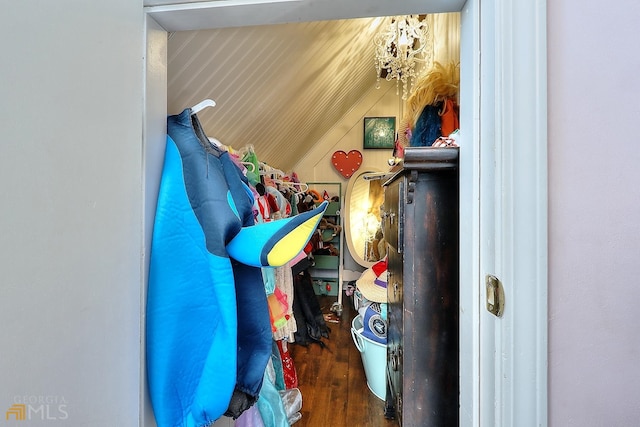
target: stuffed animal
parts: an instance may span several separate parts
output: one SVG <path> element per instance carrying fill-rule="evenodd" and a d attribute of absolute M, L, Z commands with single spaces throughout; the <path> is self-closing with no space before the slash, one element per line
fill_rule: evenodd
<path fill-rule="evenodd" d="M 332 237 L 335 236 L 341 232 L 342 228 L 341 226 L 336 224 L 333 220 L 325 219 L 327 218 L 322 218 L 319 223 L 318 228 L 321 230 L 332 230 Z"/>

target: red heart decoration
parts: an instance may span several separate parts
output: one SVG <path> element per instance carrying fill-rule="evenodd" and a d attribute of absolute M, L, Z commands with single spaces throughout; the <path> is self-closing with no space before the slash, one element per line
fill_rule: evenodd
<path fill-rule="evenodd" d="M 346 178 L 350 178 L 356 170 L 358 170 L 362 163 L 363 158 L 360 152 L 356 150 L 352 150 L 347 153 L 341 150 L 335 151 L 332 156 L 332 163 L 335 168 L 342 176 Z"/>

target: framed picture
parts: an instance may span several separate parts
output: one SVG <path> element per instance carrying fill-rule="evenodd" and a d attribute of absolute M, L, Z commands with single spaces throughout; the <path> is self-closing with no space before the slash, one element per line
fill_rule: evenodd
<path fill-rule="evenodd" d="M 395 133 L 396 129 L 395 122 L 396 121 L 395 117 L 364 117 L 364 136 L 363 149 L 393 149 L 395 144 Z"/>

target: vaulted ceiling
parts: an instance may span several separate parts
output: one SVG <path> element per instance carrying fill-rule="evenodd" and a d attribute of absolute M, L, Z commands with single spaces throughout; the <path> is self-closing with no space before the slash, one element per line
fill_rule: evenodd
<path fill-rule="evenodd" d="M 199 117 L 208 135 L 236 148 L 252 144 L 261 160 L 281 169 L 288 169 L 345 114 L 376 81 L 372 37 L 380 23 L 381 19 L 357 19 L 196 31 L 170 33 L 168 56 L 168 112 L 174 114 L 207 98 L 215 100 L 217 106 L 201 111 Z"/>
<path fill-rule="evenodd" d="M 217 106 L 200 111 L 198 115 L 208 135 L 236 148 L 252 145 L 261 160 L 283 170 L 290 170 L 301 157 L 346 113 L 376 84 L 373 37 L 382 25 L 388 24 L 387 17 L 310 21 L 264 25 L 242 26 L 229 15 L 228 28 L 212 28 L 223 23 L 211 24 L 210 29 L 169 32 L 168 49 L 168 113 L 175 114 L 208 98 L 214 100 Z M 185 28 L 178 20 L 163 22 L 159 20 L 168 30 Z M 277 21 L 283 17 L 263 18 L 260 22 Z M 333 0 L 316 0 L 310 3 L 329 4 Z M 253 17 L 240 22 L 250 22 L 261 17 Z M 193 23 L 190 28 L 197 28 L 203 25 Z M 159 5 L 165 0 L 154 0 Z M 433 3 L 448 3 L 442 0 Z"/>

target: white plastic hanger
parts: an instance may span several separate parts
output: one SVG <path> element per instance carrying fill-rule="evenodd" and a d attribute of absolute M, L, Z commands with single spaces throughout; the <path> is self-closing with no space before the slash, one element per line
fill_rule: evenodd
<path fill-rule="evenodd" d="M 209 142 L 214 145 L 220 148 L 224 148 L 224 145 L 217 139 L 213 137 L 208 137 Z"/>
<path fill-rule="evenodd" d="M 255 172 L 255 165 L 253 163 L 249 162 L 247 162 L 241 161 L 240 163 L 244 165 L 250 172 Z"/>
<path fill-rule="evenodd" d="M 271 179 L 276 179 L 281 178 L 285 176 L 284 172 L 269 165 L 263 162 L 259 162 L 260 170 L 260 174 L 263 175 L 270 175 Z"/>
<path fill-rule="evenodd" d="M 215 101 L 214 101 L 210 99 L 205 99 L 191 108 L 192 112 L 191 114 L 196 114 L 202 110 L 207 107 L 215 107 L 216 105 Z"/>
<path fill-rule="evenodd" d="M 283 188 L 292 190 L 294 193 L 299 194 L 305 194 L 309 187 L 306 183 L 300 183 L 289 181 L 282 181 L 281 185 Z"/>

